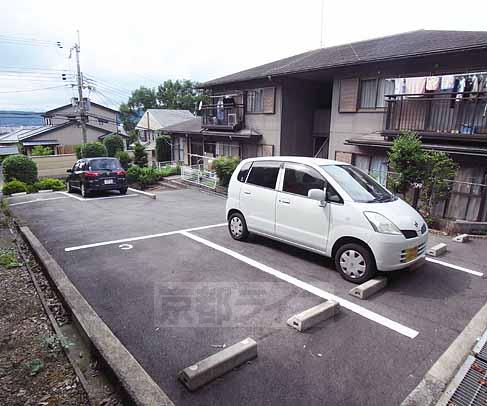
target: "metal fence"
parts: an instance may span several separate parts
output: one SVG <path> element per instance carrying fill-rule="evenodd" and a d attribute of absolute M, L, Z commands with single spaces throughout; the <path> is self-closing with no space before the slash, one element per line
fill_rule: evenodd
<path fill-rule="evenodd" d="M 445 198 L 437 201 L 432 210 L 432 215 L 437 218 L 452 220 L 462 220 L 476 222 L 482 222 L 487 221 L 487 184 L 481 182 L 486 181 L 482 178 L 474 177 L 467 180 L 447 180 L 451 187 Z M 384 186 L 390 186 L 394 178 L 398 175 L 393 172 L 376 171 L 372 170 L 368 174 Z M 414 185 L 411 185 L 411 188 L 406 197 L 412 200 Z M 416 186 L 421 190 L 421 185 Z"/>
<path fill-rule="evenodd" d="M 199 164 L 201 165 L 183 166 L 181 168 L 181 179 L 198 185 L 212 189 L 216 189 L 218 182 L 218 178 L 216 175 L 216 173 L 205 169 L 203 164 Z"/>

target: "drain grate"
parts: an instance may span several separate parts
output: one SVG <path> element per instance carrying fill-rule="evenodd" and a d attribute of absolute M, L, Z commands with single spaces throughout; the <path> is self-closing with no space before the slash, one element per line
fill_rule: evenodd
<path fill-rule="evenodd" d="M 487 362 L 487 330 L 478 342 L 472 351 L 473 355 L 477 358 L 485 362 Z"/>
<path fill-rule="evenodd" d="M 447 404 L 449 406 L 483 406 L 487 405 L 487 362 L 471 357 L 469 357 L 467 361 L 470 365 L 461 382 L 455 391 Z"/>

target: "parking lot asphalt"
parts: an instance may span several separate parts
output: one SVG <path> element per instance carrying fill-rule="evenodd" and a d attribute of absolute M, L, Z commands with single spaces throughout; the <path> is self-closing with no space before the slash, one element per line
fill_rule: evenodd
<path fill-rule="evenodd" d="M 192 189 L 160 192 L 156 201 L 136 194 L 123 199 L 115 194 L 84 200 L 77 195 L 54 193 L 36 197 L 24 196 L 9 199 L 12 213 L 36 235 L 63 268 L 71 280 L 115 334 L 176 404 L 327 404 L 332 405 L 399 404 L 419 382 L 425 373 L 456 337 L 485 302 L 486 279 L 428 261 L 422 269 L 388 274 L 388 286 L 365 302 L 347 295 L 354 285 L 343 280 L 333 268 L 332 260 L 258 236 L 245 243 L 233 241 L 226 230 L 223 198 Z M 195 392 L 189 392 L 176 378 L 180 370 L 250 335 L 258 342 L 258 358 Z M 325 296 L 341 300 L 342 309 L 339 315 L 301 334 L 286 325 L 286 320 L 292 315 L 322 302 Z M 487 257 L 487 241 L 477 240 L 464 244 L 448 243 L 449 252 L 440 260 L 483 273 Z M 432 236 L 430 245 L 446 238 Z"/>

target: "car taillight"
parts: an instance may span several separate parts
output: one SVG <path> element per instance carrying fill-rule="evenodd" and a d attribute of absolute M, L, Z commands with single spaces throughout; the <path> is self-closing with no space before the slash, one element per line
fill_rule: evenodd
<path fill-rule="evenodd" d="M 126 175 L 127 172 L 124 170 L 118 170 L 113 172 L 115 173 L 115 174 L 119 176 L 123 176 Z"/>
<path fill-rule="evenodd" d="M 95 177 L 99 176 L 99 173 L 95 172 L 85 172 L 84 175 L 86 177 Z"/>

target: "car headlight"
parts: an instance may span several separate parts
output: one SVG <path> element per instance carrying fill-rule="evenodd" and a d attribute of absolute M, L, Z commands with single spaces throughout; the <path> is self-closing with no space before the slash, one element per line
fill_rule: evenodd
<path fill-rule="evenodd" d="M 375 231 L 379 233 L 387 234 L 400 235 L 402 234 L 398 227 L 388 219 L 384 216 L 378 213 L 374 212 L 365 212 L 363 213 L 368 220 Z"/>

